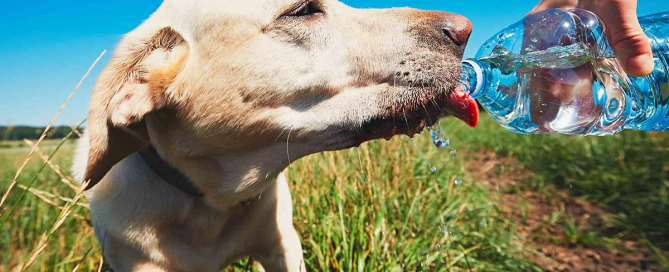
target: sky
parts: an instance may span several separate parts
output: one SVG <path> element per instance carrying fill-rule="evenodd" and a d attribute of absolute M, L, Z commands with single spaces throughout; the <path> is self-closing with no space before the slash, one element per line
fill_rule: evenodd
<path fill-rule="evenodd" d="M 124 34 L 132 30 L 160 6 L 161 0 L 110 0 L 102 1 L 80 0 L 36 0 L 32 1 L 2 0 L 0 4 L 0 125 L 26 125 L 43 126 L 49 123 L 67 97 L 93 62 L 103 50 L 108 50 L 106 54 L 74 96 L 55 124 L 59 125 L 78 124 L 85 118 L 92 88 L 102 67 L 107 63 L 116 44 Z M 483 42 L 503 28 L 521 19 L 538 1 L 528 0 L 342 0 L 348 5 L 359 8 L 411 7 L 420 9 L 448 11 L 464 15 L 472 21 L 474 28 L 465 56 L 472 57 Z M 641 0 L 637 11 L 640 16 L 669 10 L 669 3 L 665 0 Z"/>

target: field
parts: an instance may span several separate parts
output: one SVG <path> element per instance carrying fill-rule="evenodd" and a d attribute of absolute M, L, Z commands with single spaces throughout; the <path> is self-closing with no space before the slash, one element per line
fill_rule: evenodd
<path fill-rule="evenodd" d="M 291 165 L 288 172 L 294 202 L 295 224 L 301 236 L 309 271 L 585 271 L 669 271 L 669 134 L 628 131 L 611 137 L 528 136 L 512 134 L 497 126 L 490 117 L 484 115 L 478 128 L 472 130 L 453 118 L 442 119 L 441 125 L 453 144 L 444 150 L 433 146 L 428 135 L 416 135 L 415 141 L 427 160 L 438 169 L 433 173 L 406 136 L 388 141 L 376 141 L 364 144 L 360 148 L 312 155 Z M 44 160 L 36 153 L 18 179 L 18 184 L 2 207 L 0 234 L 0 271 L 106 271 L 98 244 L 94 237 L 85 197 L 72 206 L 77 194 L 69 184 L 68 170 L 74 146 L 72 142 L 51 140 L 40 145 L 40 152 L 46 156 L 56 153 L 40 174 Z M 0 191 L 5 192 L 30 149 L 30 145 L 16 142 L 3 142 L 0 151 Z M 252 271 L 257 269 L 252 260 L 243 259 L 222 271 Z M 32 189 L 22 197 L 23 189 L 33 183 Z"/>

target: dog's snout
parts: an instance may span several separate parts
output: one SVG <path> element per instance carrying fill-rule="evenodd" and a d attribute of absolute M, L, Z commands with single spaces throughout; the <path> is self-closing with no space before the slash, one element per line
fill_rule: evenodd
<path fill-rule="evenodd" d="M 454 14 L 448 14 L 444 16 L 443 20 L 438 27 L 444 35 L 458 46 L 463 46 L 467 43 L 471 33 L 472 29 L 472 23 L 465 17 L 460 15 Z"/>

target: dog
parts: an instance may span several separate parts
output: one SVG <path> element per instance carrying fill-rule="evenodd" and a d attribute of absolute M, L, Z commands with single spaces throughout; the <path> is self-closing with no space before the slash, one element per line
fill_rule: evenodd
<path fill-rule="evenodd" d="M 101 73 L 93 90 L 86 133 L 78 143 L 73 168 L 76 178 L 88 182 L 87 192 L 95 231 L 107 263 L 116 271 L 217 271 L 236 259 L 250 255 L 268 271 L 306 271 L 300 241 L 292 223 L 292 200 L 283 170 L 292 162 L 309 154 L 355 147 L 366 141 L 402 134 L 411 135 L 434 123 L 445 111 L 474 126 L 478 117 L 476 103 L 458 85 L 461 58 L 472 28 L 468 18 L 455 14 L 406 8 L 384 9 L 356 9 L 334 0 L 165 0 L 150 18 L 123 37 L 109 63 Z"/>

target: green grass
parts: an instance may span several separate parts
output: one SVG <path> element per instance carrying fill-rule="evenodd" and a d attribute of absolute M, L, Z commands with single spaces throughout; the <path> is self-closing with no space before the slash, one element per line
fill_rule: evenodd
<path fill-rule="evenodd" d="M 7 271 L 28 260 L 31 252 L 35 247 L 42 234 L 52 228 L 60 212 L 58 208 L 29 193 L 19 204 L 6 223 L 0 227 L 0 271 Z M 84 219 L 89 218 L 88 209 L 81 207 L 74 207 L 75 216 L 71 216 L 64 224 L 55 235 L 48 239 L 49 246 L 30 271 L 71 271 L 87 250 L 92 248 L 97 250 L 97 242 L 94 237 L 92 229 Z M 0 185 L 3 194 L 13 178 L 17 169 L 26 157 L 29 150 L 21 149 L 0 149 Z M 54 170 L 47 167 L 41 174 L 37 175 L 36 188 L 55 195 L 72 198 L 75 194 L 73 190 L 64 184 Z M 36 153 L 19 178 L 19 184 L 27 185 L 37 173 L 42 165 L 42 161 Z M 66 143 L 53 159 L 54 163 L 61 165 L 64 169 L 68 169 L 73 149 L 73 143 Z M 17 202 L 23 190 L 19 188 L 15 188 L 2 209 L 2 219 L 7 214 L 11 206 Z M 98 262 L 92 258 L 83 259 L 83 264 L 92 267 Z M 47 154 L 53 151 L 53 145 L 47 143 L 46 147 L 40 150 Z M 61 207 L 66 203 L 57 199 L 50 199 Z M 91 271 L 94 269 L 83 269 L 80 271 Z"/>
<path fill-rule="evenodd" d="M 441 124 L 451 139 L 457 155 L 451 156 L 448 149 L 438 149 L 432 146 L 427 135 L 416 136 L 416 142 L 430 162 L 438 168 L 433 174 L 406 137 L 397 137 L 389 142 L 377 141 L 364 144 L 361 148 L 312 155 L 291 165 L 287 171 L 293 196 L 295 223 L 302 240 L 306 264 L 310 271 L 541 271 L 532 261 L 535 253 L 522 246 L 524 240 L 515 232 L 521 222 L 515 222 L 501 212 L 498 200 L 501 192 L 476 179 L 476 171 L 468 172 L 471 155 L 482 149 L 490 149 L 501 155 L 514 157 L 535 175 L 513 191 L 535 190 L 549 192 L 546 188 L 571 188 L 573 194 L 592 201 L 621 218 L 614 228 L 579 229 L 579 223 L 559 212 L 547 215 L 547 224 L 561 224 L 568 243 L 586 246 L 609 246 L 600 242 L 622 236 L 645 236 L 649 246 L 658 248 L 658 259 L 662 256 L 669 226 L 667 203 L 669 140 L 668 135 L 633 132 L 623 133 L 612 137 L 522 136 L 505 131 L 485 116 L 477 129 L 470 129 L 454 119 L 445 119 Z M 100 251 L 89 224 L 90 216 L 86 207 L 76 207 L 73 214 L 48 240 L 47 247 L 28 271 L 71 271 L 79 263 L 79 271 L 96 271 L 100 261 Z M 8 271 L 27 261 L 42 233 L 51 229 L 60 213 L 59 209 L 32 194 L 27 195 L 0 230 L 0 271 Z M 0 188 L 7 188 L 28 151 L 16 149 L 0 150 Z M 75 194 L 52 169 L 48 168 L 37 176 L 36 189 L 65 198 L 73 198 Z M 69 169 L 73 145 L 67 143 L 52 161 L 64 169 Z M 19 184 L 27 184 L 38 171 L 42 161 L 36 155 L 19 179 Z M 223 271 L 247 271 L 249 266 L 243 259 Z M 15 203 L 22 190 L 16 187 L 3 209 Z M 57 199 L 47 198 L 56 205 L 62 206 L 67 202 Z M 456 177 L 464 181 L 460 186 L 453 183 Z"/>
<path fill-rule="evenodd" d="M 475 269 L 479 271 L 490 271 L 533 270 L 535 266 L 521 257 L 522 248 L 515 243 L 519 238 L 514 235 L 513 225 L 501 216 L 487 188 L 473 180 L 464 171 L 462 156 L 457 156 L 455 160 L 445 151 L 430 147 L 427 136 L 416 138 L 417 143 L 429 159 L 437 168 L 436 173 L 430 173 L 429 168 L 419 157 L 408 139 L 395 139 L 391 143 L 376 142 L 363 145 L 360 149 L 315 155 L 290 167 L 289 176 L 293 183 L 294 204 L 296 212 L 296 225 L 302 236 L 309 268 L 313 271 L 442 271 Z M 453 180 L 456 176 L 464 180 L 463 184 L 455 185 Z M 362 168 L 357 156 L 361 156 Z"/>
<path fill-rule="evenodd" d="M 519 135 L 498 128 L 492 119 L 485 115 L 475 133 L 455 129 L 452 137 L 472 147 L 492 149 L 502 156 L 515 157 L 525 166 L 534 173 L 533 179 L 528 182 L 527 186 L 540 188 L 547 184 L 569 189 L 574 194 L 597 204 L 609 211 L 620 216 L 624 225 L 618 231 L 630 231 L 646 237 L 652 242 L 665 250 L 669 250 L 669 134 L 632 131 L 625 131 L 614 136 L 600 137 L 577 137 L 561 135 Z"/>
<path fill-rule="evenodd" d="M 30 146 L 26 143 L 23 141 L 8 141 L 0 140 L 0 150 L 5 152 L 12 151 L 8 149 L 28 149 Z M 40 145 L 40 146 L 47 147 L 52 147 L 57 145 L 60 141 L 60 140 L 49 139 L 45 139 Z"/>

